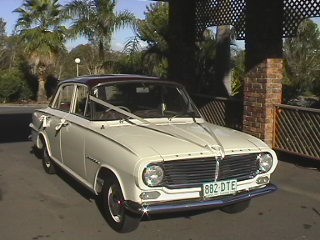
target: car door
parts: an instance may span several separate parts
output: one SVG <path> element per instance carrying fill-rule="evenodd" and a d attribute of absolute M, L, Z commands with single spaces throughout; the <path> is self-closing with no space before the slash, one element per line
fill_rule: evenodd
<path fill-rule="evenodd" d="M 69 114 L 72 105 L 72 101 L 74 93 L 75 86 L 72 84 L 65 85 L 61 85 L 58 90 L 54 100 L 51 106 L 50 114 L 44 116 L 48 119 L 45 120 L 50 124 L 45 130 L 49 142 L 49 146 L 51 157 L 56 161 L 62 162 L 61 147 L 61 128 L 65 127 L 66 125 L 65 119 Z"/>
<path fill-rule="evenodd" d="M 85 168 L 85 137 L 88 126 L 90 122 L 87 117 L 89 116 L 88 101 L 88 88 L 84 85 L 77 85 L 75 91 L 73 106 L 70 114 L 65 118 L 66 124 L 61 130 L 61 148 L 63 163 L 71 170 L 77 175 L 84 179 L 85 179 L 86 175 Z"/>

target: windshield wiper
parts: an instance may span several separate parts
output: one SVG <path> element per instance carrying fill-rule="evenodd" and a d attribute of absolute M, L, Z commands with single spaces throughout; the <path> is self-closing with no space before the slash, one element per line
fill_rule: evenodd
<path fill-rule="evenodd" d="M 131 117 L 127 116 L 122 118 L 119 120 L 120 123 L 127 122 L 131 124 L 133 124 L 133 122 L 129 119 L 134 119 Z"/>
<path fill-rule="evenodd" d="M 168 118 L 169 121 L 173 121 L 171 120 L 178 117 L 183 117 L 185 116 L 192 117 L 193 121 L 196 122 L 195 117 L 196 119 L 196 113 L 193 111 L 188 111 L 178 114 L 172 116 Z"/>

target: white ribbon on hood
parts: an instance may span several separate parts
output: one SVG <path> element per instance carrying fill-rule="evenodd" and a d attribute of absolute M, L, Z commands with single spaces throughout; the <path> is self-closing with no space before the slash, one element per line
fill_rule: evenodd
<path fill-rule="evenodd" d="M 215 155 L 219 155 L 222 159 L 225 155 L 224 150 L 220 142 L 214 133 L 210 130 L 200 124 L 199 124 L 211 137 L 215 139 L 215 141 L 219 144 L 213 145 L 202 139 L 198 137 L 193 135 L 186 131 L 179 128 L 180 131 L 183 131 L 190 135 L 199 139 L 206 144 L 204 144 L 204 145 L 176 133 L 170 133 L 161 129 L 155 124 L 148 121 L 134 114 L 120 108 L 104 101 L 95 97 L 91 95 L 90 94 L 89 99 L 95 102 L 113 110 L 122 114 L 128 117 L 138 120 L 144 124 L 146 125 L 137 125 L 141 127 L 142 127 L 171 136 L 188 142 L 196 145 L 203 148 L 207 149 Z"/>

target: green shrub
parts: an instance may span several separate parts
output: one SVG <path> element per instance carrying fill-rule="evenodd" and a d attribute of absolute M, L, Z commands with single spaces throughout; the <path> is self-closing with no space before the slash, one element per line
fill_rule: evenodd
<path fill-rule="evenodd" d="M 0 102 L 4 103 L 17 101 L 28 100 L 32 96 L 32 92 L 26 82 L 23 75 L 19 70 L 15 69 L 11 70 L 5 70 L 0 72 Z"/>

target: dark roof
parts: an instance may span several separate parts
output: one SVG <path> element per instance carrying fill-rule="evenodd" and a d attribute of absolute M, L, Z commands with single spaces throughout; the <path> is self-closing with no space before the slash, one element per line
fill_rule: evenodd
<path fill-rule="evenodd" d="M 59 85 L 66 83 L 78 83 L 87 85 L 91 88 L 101 83 L 105 83 L 118 82 L 134 80 L 139 81 L 157 81 L 167 83 L 173 83 L 178 84 L 174 82 L 162 80 L 156 77 L 146 76 L 142 75 L 122 74 L 111 74 L 107 75 L 95 75 L 81 76 L 73 79 L 65 80 L 60 82 Z"/>

